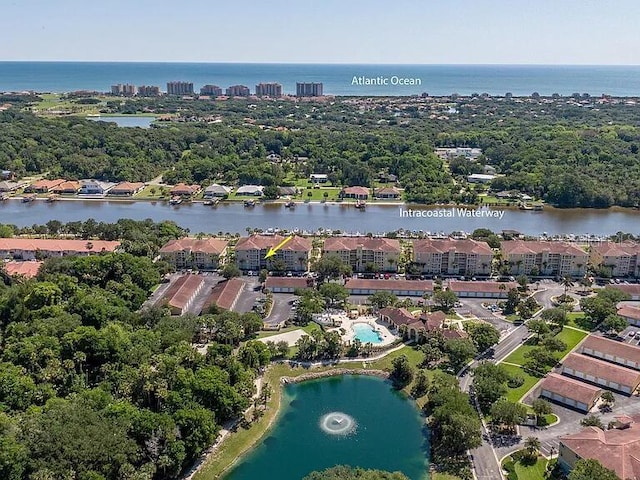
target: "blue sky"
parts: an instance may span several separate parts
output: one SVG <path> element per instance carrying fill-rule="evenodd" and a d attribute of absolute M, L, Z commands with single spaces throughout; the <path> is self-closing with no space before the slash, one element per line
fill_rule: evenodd
<path fill-rule="evenodd" d="M 253 0 L 2 0 L 3 27 L 0 31 L 0 60 L 163 61 L 336 63 L 494 64 L 640 64 L 640 0 L 632 0 Z"/>

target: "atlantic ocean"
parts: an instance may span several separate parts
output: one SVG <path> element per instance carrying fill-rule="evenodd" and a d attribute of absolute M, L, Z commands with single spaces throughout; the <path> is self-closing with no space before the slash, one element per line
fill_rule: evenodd
<path fill-rule="evenodd" d="M 80 90 L 109 91 L 112 84 L 129 83 L 136 85 L 158 85 L 164 92 L 167 82 L 177 80 L 193 82 L 196 92 L 205 84 L 214 84 L 224 88 L 231 85 L 244 84 L 254 91 L 256 84 L 263 82 L 277 82 L 282 84 L 284 93 L 294 94 L 296 82 L 323 82 L 325 94 L 345 96 L 394 96 L 428 94 L 442 97 L 454 93 L 465 95 L 487 93 L 491 95 L 503 95 L 509 92 L 516 96 L 527 96 L 537 91 L 540 95 L 559 94 L 565 96 L 575 93 L 597 95 L 605 94 L 623 97 L 640 97 L 640 66 L 555 66 L 503 65 L 422 65 L 318 64 L 168 63 L 80 62 L 0 62 L 0 91 L 66 92 Z M 358 85 L 353 82 L 354 77 L 377 78 L 394 78 L 420 79 L 417 85 L 401 85 L 390 81 L 385 85 Z"/>

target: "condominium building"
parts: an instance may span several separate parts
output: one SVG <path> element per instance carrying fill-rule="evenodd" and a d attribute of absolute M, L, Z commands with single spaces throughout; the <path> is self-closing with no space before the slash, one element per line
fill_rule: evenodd
<path fill-rule="evenodd" d="M 265 258 L 269 250 L 281 244 L 287 238 L 279 235 L 253 235 L 248 237 L 244 237 L 239 240 L 235 248 L 236 256 L 236 263 L 239 268 L 244 271 L 255 271 L 263 269 L 273 270 L 274 264 L 279 261 L 283 262 L 286 271 L 307 271 L 309 260 L 312 248 L 312 244 L 310 240 L 299 236 L 295 236 L 290 240 L 286 241 L 276 252 L 272 257 Z"/>
<path fill-rule="evenodd" d="M 616 243 L 610 242 L 606 242 L 601 244 L 592 245 L 590 251 L 590 261 L 593 266 L 598 267 L 604 267 L 610 269 L 612 277 L 640 277 L 640 244 L 633 242 Z"/>
<path fill-rule="evenodd" d="M 160 95 L 160 87 L 158 86 L 154 86 L 142 85 L 138 87 L 137 91 L 137 95 L 140 97 L 156 97 Z"/>
<path fill-rule="evenodd" d="M 136 93 L 136 89 L 135 85 L 127 84 L 119 84 L 111 86 L 111 94 L 115 96 L 134 96 Z"/>
<path fill-rule="evenodd" d="M 487 243 L 468 239 L 460 240 L 446 239 L 442 240 L 436 239 L 426 239 L 413 241 L 413 262 L 421 268 L 421 272 L 428 275 L 464 275 L 468 276 L 489 275 L 491 271 L 493 252 Z"/>
<path fill-rule="evenodd" d="M 184 81 L 172 81 L 167 83 L 167 94 L 172 95 L 190 95 L 194 93 L 193 83 Z"/>
<path fill-rule="evenodd" d="M 312 97 L 323 96 L 323 83 L 309 82 L 297 82 L 296 85 L 296 96 L 301 97 Z"/>
<path fill-rule="evenodd" d="M 0 257 L 4 259 L 29 260 L 52 257 L 74 256 L 83 256 L 116 251 L 120 245 L 120 241 L 86 240 L 64 239 L 42 239 L 20 238 L 2 238 L 0 241 Z"/>
<path fill-rule="evenodd" d="M 278 83 L 261 83 L 255 86 L 257 87 L 255 88 L 256 96 L 266 96 L 276 98 L 282 96 L 282 85 Z"/>
<path fill-rule="evenodd" d="M 250 91 L 248 87 L 243 85 L 235 85 L 228 87 L 226 90 L 226 95 L 229 96 L 247 97 L 250 95 Z"/>
<path fill-rule="evenodd" d="M 218 268 L 224 262 L 227 252 L 228 241 L 220 239 L 212 238 L 199 239 L 195 238 L 181 238 L 183 239 L 172 240 L 167 243 L 160 249 L 159 253 L 161 257 L 177 269 L 195 268 L 201 270 L 213 270 Z"/>
<path fill-rule="evenodd" d="M 532 241 L 514 240 L 502 242 L 501 249 L 503 260 L 508 267 L 511 275 L 518 275 L 522 274 L 535 276 L 539 275 L 548 276 L 564 276 L 581 277 L 585 274 L 588 261 L 588 254 L 578 247 L 568 242 L 554 241 Z"/>
<path fill-rule="evenodd" d="M 353 237 L 332 237 L 326 239 L 324 244 L 323 251 L 323 255 L 337 255 L 345 263 L 351 266 L 354 272 L 374 272 L 378 271 L 391 272 L 397 271 L 401 250 L 400 244 L 398 240 L 385 238 Z"/>
<path fill-rule="evenodd" d="M 215 96 L 220 96 L 224 93 L 223 92 L 222 88 L 216 85 L 204 85 L 200 90 L 200 94 L 202 95 Z"/>

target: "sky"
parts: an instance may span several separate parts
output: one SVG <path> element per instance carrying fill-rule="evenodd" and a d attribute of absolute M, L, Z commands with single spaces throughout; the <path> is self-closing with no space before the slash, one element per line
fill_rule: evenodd
<path fill-rule="evenodd" d="M 1 0 L 0 61 L 121 61 L 206 62 L 457 64 L 537 64 L 640 65 L 640 0 L 261 0 Z"/>

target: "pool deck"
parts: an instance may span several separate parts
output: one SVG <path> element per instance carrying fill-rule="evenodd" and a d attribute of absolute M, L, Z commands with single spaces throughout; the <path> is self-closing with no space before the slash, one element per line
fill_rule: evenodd
<path fill-rule="evenodd" d="M 378 321 L 377 317 L 373 316 L 361 316 L 354 319 L 351 319 L 347 317 L 341 318 L 342 323 L 340 327 L 347 332 L 342 337 L 343 342 L 352 342 L 355 338 L 355 332 L 353 326 L 356 324 L 367 324 L 377 331 L 382 340 L 377 343 L 372 344 L 376 346 L 386 346 L 391 344 L 398 338 L 391 333 L 387 327 Z"/>

